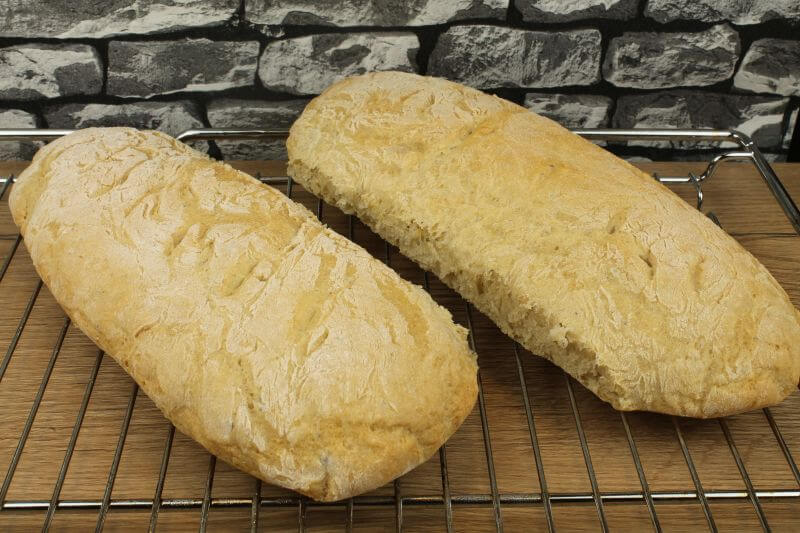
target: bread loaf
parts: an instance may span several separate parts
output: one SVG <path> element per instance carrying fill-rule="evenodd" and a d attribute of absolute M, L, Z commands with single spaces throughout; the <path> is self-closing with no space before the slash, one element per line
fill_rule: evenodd
<path fill-rule="evenodd" d="M 477 394 L 476 361 L 466 342 L 466 331 L 422 289 L 407 282 L 361 248 L 319 223 L 311 213 L 272 188 L 163 134 L 123 128 L 81 130 L 45 146 L 19 178 L 10 195 L 11 210 L 39 274 L 76 325 L 123 367 L 176 426 L 222 459 L 266 481 L 294 489 L 318 500 L 337 500 L 377 487 L 426 460 L 455 430 L 473 407 Z"/>
<path fill-rule="evenodd" d="M 551 121 L 510 102 L 440 79 L 391 72 L 365 75 L 337 83 L 311 102 L 292 128 L 288 144 L 291 176 L 310 190 L 349 213 L 355 213 L 375 231 L 463 295 L 526 348 L 555 362 L 604 400 L 621 410 L 648 410 L 694 417 L 714 417 L 774 404 L 796 389 L 800 372 L 800 326 L 798 313 L 771 274 L 730 236 L 645 173 Z"/>

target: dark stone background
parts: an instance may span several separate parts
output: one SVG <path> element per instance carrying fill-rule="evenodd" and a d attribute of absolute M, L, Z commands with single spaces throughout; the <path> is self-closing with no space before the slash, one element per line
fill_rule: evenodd
<path fill-rule="evenodd" d="M 738 128 L 753 136 L 770 159 L 800 161 L 800 135 L 797 117 L 800 100 L 800 3 L 796 0 L 515 0 L 411 0 L 407 2 L 335 0 L 316 2 L 309 0 L 133 0 L 99 1 L 7 0 L 0 5 L 0 127 L 84 127 L 94 125 L 126 125 L 160 129 L 174 134 L 196 126 L 288 127 L 307 101 L 338 77 L 386 68 L 443 76 L 506 97 L 572 127 L 695 127 Z M 623 156 L 656 159 L 708 159 L 707 145 L 635 144 L 609 146 Z M 231 142 L 211 146 L 211 154 L 234 158 L 280 157 L 285 155 L 280 145 Z M 30 158 L 34 145 L 0 143 L 0 158 Z"/>

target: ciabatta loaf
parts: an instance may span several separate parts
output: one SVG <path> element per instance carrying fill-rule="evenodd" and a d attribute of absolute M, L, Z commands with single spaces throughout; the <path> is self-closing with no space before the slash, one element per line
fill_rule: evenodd
<path fill-rule="evenodd" d="M 476 364 L 462 328 L 419 287 L 410 284 L 358 246 L 320 224 L 310 212 L 273 189 L 162 134 L 122 128 L 85 129 L 46 145 L 19 177 L 10 196 L 11 211 L 39 274 L 76 325 L 125 368 L 176 427 L 224 460 L 264 480 L 297 490 L 319 500 L 337 500 L 377 487 L 426 460 L 453 433 L 472 408 L 477 395 Z"/>
<path fill-rule="evenodd" d="M 797 311 L 771 274 L 730 236 L 645 173 L 551 121 L 509 102 L 445 80 L 392 72 L 364 75 L 339 82 L 312 101 L 292 128 L 288 144 L 291 175 L 304 186 L 349 213 L 355 213 L 383 237 L 462 294 L 529 350 L 554 361 L 603 399 L 622 410 L 649 410 L 695 417 L 724 415 L 777 403 L 796 388 L 800 374 L 800 325 Z"/>

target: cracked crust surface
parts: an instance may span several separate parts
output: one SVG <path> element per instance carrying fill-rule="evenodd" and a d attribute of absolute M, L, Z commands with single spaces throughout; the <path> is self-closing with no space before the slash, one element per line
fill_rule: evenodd
<path fill-rule="evenodd" d="M 755 258 L 715 224 L 640 170 L 554 123 L 515 104 L 445 80 L 388 71 L 351 78 L 335 84 L 308 105 L 293 126 L 288 143 L 290 175 L 320 197 L 365 221 L 371 228 L 475 304 L 504 331 L 534 353 L 548 357 L 617 409 L 655 411 L 693 417 L 721 416 L 777 403 L 796 388 L 800 371 L 800 316 L 779 284 Z"/>
<path fill-rule="evenodd" d="M 268 482 L 288 487 L 320 500 L 337 500 L 375 488 L 422 463 L 454 432 L 472 408 L 477 394 L 475 359 L 466 342 L 466 332 L 419 287 L 410 284 L 358 246 L 320 224 L 309 211 L 251 177 L 195 151 L 166 135 L 123 128 L 84 129 L 45 146 L 20 176 L 9 197 L 12 213 L 39 274 L 76 325 L 124 367 L 173 424 L 220 458 Z"/>

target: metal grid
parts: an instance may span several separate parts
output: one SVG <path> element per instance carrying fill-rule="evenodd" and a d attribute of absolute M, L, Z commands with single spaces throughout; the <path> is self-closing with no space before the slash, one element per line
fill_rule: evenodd
<path fill-rule="evenodd" d="M 653 529 L 662 530 L 655 502 L 696 502 L 701 505 L 709 530 L 718 531 L 710 505 L 714 501 L 749 501 L 763 530 L 771 529 L 761 503 L 764 499 L 800 502 L 800 470 L 770 409 L 763 409 L 763 414 L 798 487 L 756 491 L 725 419 L 717 419 L 746 490 L 709 490 L 704 488 L 683 434 L 680 419 L 671 416 L 672 425 L 695 491 L 651 491 L 627 414 L 619 414 L 641 490 L 628 492 L 600 492 L 577 400 L 572 378 L 562 373 L 591 491 L 587 493 L 553 493 L 548 490 L 547 478 L 556 474 L 546 472 L 519 346 L 514 344 L 515 364 L 540 491 L 533 493 L 506 493 L 498 490 L 483 383 L 479 372 L 478 410 L 490 493 L 451 494 L 446 443 L 438 452 L 441 477 L 441 490 L 438 496 L 404 494 L 395 480 L 393 496 L 359 496 L 342 502 L 326 503 L 314 502 L 300 495 L 270 498 L 261 496 L 261 480 L 254 480 L 250 498 L 212 498 L 216 458 L 210 455 L 203 498 L 162 498 L 176 428 L 170 424 L 164 438 L 158 477 L 154 494 L 137 499 L 112 499 L 112 493 L 139 391 L 135 383 L 131 386 L 102 500 L 63 500 L 60 494 L 104 356 L 101 351 L 97 354 L 87 380 L 80 405 L 50 500 L 8 500 L 7 495 L 70 324 L 69 318 L 64 318 L 43 375 L 0 488 L 0 516 L 3 511 L 45 510 L 43 531 L 51 526 L 55 513 L 60 510 L 80 510 L 97 513 L 96 531 L 102 530 L 110 509 L 150 509 L 149 530 L 155 531 L 161 510 L 195 508 L 200 510 L 200 531 L 206 531 L 210 508 L 250 508 L 250 530 L 257 531 L 262 514 L 273 508 L 295 508 L 297 512 L 297 531 L 305 531 L 308 508 L 336 507 L 345 509 L 344 530 L 353 531 L 355 507 L 385 507 L 394 509 L 395 530 L 402 531 L 405 506 L 442 508 L 442 528 L 453 532 L 453 508 L 457 506 L 491 507 L 495 531 L 504 530 L 503 510 L 509 506 L 542 506 L 548 530 L 554 531 L 553 506 L 588 504 L 594 506 L 601 530 L 608 531 L 607 503 L 645 503 Z M 800 212 L 774 172 L 748 137 L 736 131 L 690 130 L 573 130 L 578 134 L 595 141 L 649 140 L 734 142 L 739 149 L 716 156 L 701 175 L 653 176 L 664 183 L 690 183 L 695 185 L 698 210 L 703 204 L 702 185 L 717 169 L 722 162 L 733 160 L 748 161 L 757 169 L 795 230 L 800 236 Z M 287 131 L 201 129 L 187 131 L 177 137 L 184 141 L 285 138 Z M 43 285 L 39 279 L 30 295 L 0 365 L 0 385 Z M 71 132 L 67 130 L 0 130 L 0 140 L 51 140 Z M 259 177 L 262 182 L 284 189 L 287 196 L 292 199 L 294 185 L 290 177 Z M 463 301 L 471 348 L 477 352 L 471 305 Z M 22 240 L 18 234 L 0 267 L 1 282 Z M 0 200 L 5 200 L 14 178 L 10 176 L 0 180 Z M 384 242 L 384 261 L 391 266 L 390 246 Z M 317 201 L 317 217 L 323 221 L 323 201 Z M 354 221 L 352 215 L 348 219 L 350 239 L 354 236 Z M 424 271 L 424 287 L 430 291 L 429 275 Z M 707 215 L 719 224 L 712 212 Z"/>

